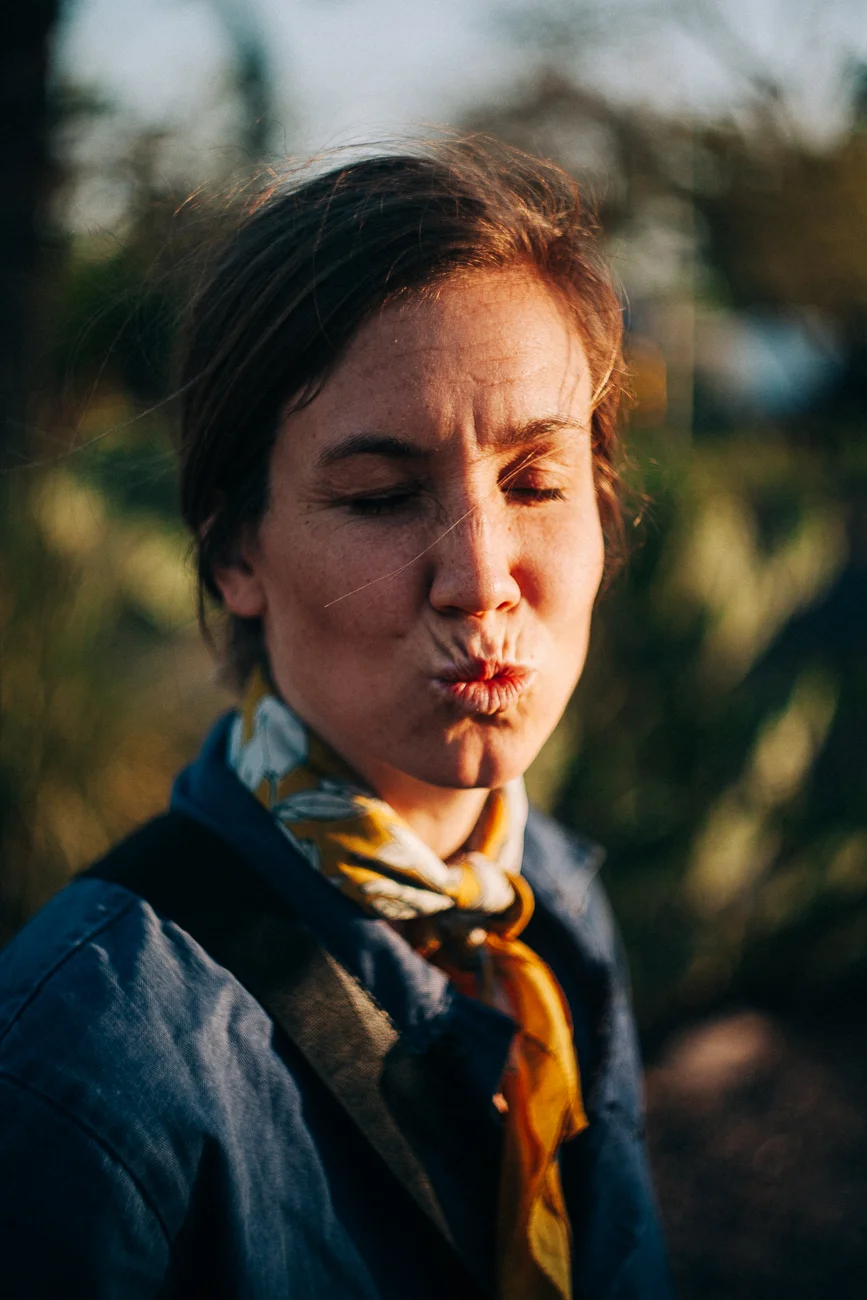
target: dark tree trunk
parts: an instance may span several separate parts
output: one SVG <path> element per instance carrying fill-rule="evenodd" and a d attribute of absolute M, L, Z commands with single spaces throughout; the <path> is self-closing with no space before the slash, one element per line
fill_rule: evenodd
<path fill-rule="evenodd" d="M 62 0 L 27 0 L 6 7 L 0 44 L 0 469 L 15 466 L 26 454 L 27 378 L 32 308 L 50 177 L 48 130 L 47 76 L 52 32 Z"/>

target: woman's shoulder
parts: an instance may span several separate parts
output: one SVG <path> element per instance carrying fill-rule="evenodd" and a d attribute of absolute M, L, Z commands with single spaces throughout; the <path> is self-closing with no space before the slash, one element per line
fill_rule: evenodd
<path fill-rule="evenodd" d="M 54 1105 L 98 1134 L 155 1133 L 168 1127 L 213 1128 L 221 1089 L 211 1087 L 220 1073 L 220 1057 L 230 1057 L 239 1033 L 248 1044 L 258 1038 L 264 1053 L 270 1050 L 270 1021 L 246 991 L 179 927 L 157 915 L 149 904 L 121 885 L 96 878 L 83 878 L 62 889 L 0 953 L 0 1072 L 10 1082 Z"/>
<path fill-rule="evenodd" d="M 231 1270 L 250 1267 L 257 1278 L 268 1277 L 288 1252 L 303 1267 L 303 1240 L 315 1214 L 327 1212 L 321 1163 L 306 1121 L 306 1100 L 313 1087 L 275 1040 L 273 1024 L 248 992 L 182 929 L 125 886 L 95 876 L 78 879 L 55 896 L 0 955 L 0 1196 L 16 1197 L 15 1213 L 0 1225 L 0 1245 L 12 1256 L 13 1289 L 31 1269 L 37 1294 L 61 1294 L 62 1287 L 41 1282 L 55 1257 L 83 1279 L 88 1294 L 108 1294 L 120 1275 L 129 1281 L 129 1295 L 186 1294 L 163 1286 L 174 1265 L 208 1267 L 233 1294 L 245 1285 Z M 32 1261 L 40 1230 L 55 1252 Z M 225 1235 L 213 1234 L 215 1214 Z M 269 1280 L 260 1294 L 276 1294 Z"/>
<path fill-rule="evenodd" d="M 0 953 L 0 1053 L 8 1053 L 17 1029 L 38 1019 L 48 1030 L 53 1023 L 61 1036 L 70 1028 L 70 1014 L 86 1014 L 93 1020 L 125 1013 L 130 1024 L 153 1015 L 184 1014 L 175 994 L 186 988 L 188 997 L 205 994 L 213 972 L 205 954 L 179 929 L 161 920 L 141 898 L 118 883 L 87 877 L 73 880 L 49 901 Z M 67 1013 L 63 1021 L 50 1018 L 63 1007 Z"/>
<path fill-rule="evenodd" d="M 129 965 L 146 958 L 154 937 L 147 934 L 147 918 L 142 916 L 132 893 L 99 881 L 74 880 L 51 899 L 10 942 L 0 954 L 0 1059 L 6 1067 L 20 1045 L 22 1033 L 37 1024 L 50 1036 L 67 1040 L 76 1011 L 98 1016 L 112 987 L 116 998 L 123 998 L 124 986 L 131 984 Z"/>

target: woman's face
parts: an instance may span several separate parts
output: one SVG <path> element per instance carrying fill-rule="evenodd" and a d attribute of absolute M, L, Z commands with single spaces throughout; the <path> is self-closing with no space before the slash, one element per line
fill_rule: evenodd
<path fill-rule="evenodd" d="M 386 307 L 363 326 L 323 389 L 306 408 L 285 418 L 272 457 L 269 507 L 255 535 L 242 546 L 244 563 L 224 568 L 217 575 L 228 609 L 244 617 L 261 616 L 273 678 L 284 699 L 383 795 L 400 774 L 427 785 L 462 789 L 495 787 L 524 772 L 557 722 L 581 672 L 603 561 L 603 540 L 597 507 L 590 444 L 591 380 L 582 346 L 561 302 L 535 275 L 522 269 L 473 272 L 447 281 L 434 295 Z"/>

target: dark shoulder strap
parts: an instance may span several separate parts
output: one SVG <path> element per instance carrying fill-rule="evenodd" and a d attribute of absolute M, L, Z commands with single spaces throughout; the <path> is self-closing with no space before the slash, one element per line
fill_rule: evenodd
<path fill-rule="evenodd" d="M 385 1101 L 381 1086 L 385 1059 L 399 1037 L 390 1019 L 358 982 L 331 956 L 278 892 L 221 837 L 191 817 L 172 811 L 150 822 L 113 849 L 83 875 L 118 883 L 146 900 L 158 914 L 178 924 L 217 962 L 230 971 L 254 996 L 289 1037 L 378 1154 L 451 1245 L 452 1237 L 426 1172 Z"/>

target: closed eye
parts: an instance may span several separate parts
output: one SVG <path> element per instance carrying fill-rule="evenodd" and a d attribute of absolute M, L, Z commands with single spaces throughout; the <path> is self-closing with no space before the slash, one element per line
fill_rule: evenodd
<path fill-rule="evenodd" d="M 410 507 L 418 499 L 418 491 L 414 489 L 402 489 L 385 493 L 367 494 L 350 498 L 344 502 L 353 514 L 363 517 L 373 517 L 398 514 Z"/>
<path fill-rule="evenodd" d="M 520 504 L 535 505 L 555 501 L 565 500 L 565 494 L 561 488 L 524 487 L 513 485 L 508 485 L 503 488 L 505 496 L 510 500 Z"/>
<path fill-rule="evenodd" d="M 533 450 L 514 461 L 500 478 L 500 488 L 507 500 L 516 504 L 536 506 L 565 499 L 565 493 L 561 488 L 551 485 L 552 478 L 556 482 L 558 476 L 546 462 L 549 458 L 550 448 Z"/>

